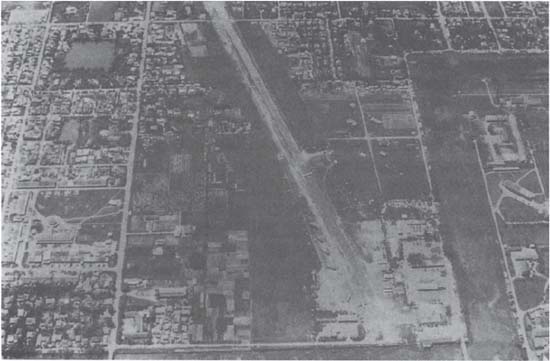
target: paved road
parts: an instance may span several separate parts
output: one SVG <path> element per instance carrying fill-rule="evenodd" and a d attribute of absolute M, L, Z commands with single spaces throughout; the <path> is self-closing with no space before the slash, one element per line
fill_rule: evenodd
<path fill-rule="evenodd" d="M 188 344 L 176 345 L 172 344 L 160 345 L 127 345 L 119 347 L 116 352 L 120 354 L 153 353 L 164 353 L 168 352 L 179 353 L 204 352 L 225 352 L 248 351 L 263 351 L 270 350 L 328 348 L 333 349 L 333 348 L 389 347 L 401 345 L 394 343 L 381 343 L 374 346 L 372 343 L 348 341 L 343 342 L 339 341 L 331 341 L 327 342 L 277 342 L 244 344 Z"/>
<path fill-rule="evenodd" d="M 119 319 L 121 319 L 119 314 L 120 310 L 120 300 L 123 294 L 122 290 L 123 282 L 123 273 L 126 247 L 127 243 L 127 234 L 129 213 L 132 181 L 138 131 L 138 125 L 140 109 L 139 104 L 140 104 L 141 91 L 138 90 L 136 104 L 138 104 L 137 110 L 134 116 L 131 141 L 130 152 L 128 163 L 127 182 L 125 189 L 125 195 L 119 247 L 116 269 L 117 276 L 115 301 L 113 306 L 117 313 L 114 321 L 115 325 L 107 350 L 109 359 L 113 358 L 116 347 L 116 333 L 120 328 Z M 144 36 L 143 37 L 139 77 L 137 87 L 141 90 L 142 80 L 144 76 L 146 51 L 147 47 L 147 39 L 151 7 L 151 3 L 147 3 L 145 22 Z"/>

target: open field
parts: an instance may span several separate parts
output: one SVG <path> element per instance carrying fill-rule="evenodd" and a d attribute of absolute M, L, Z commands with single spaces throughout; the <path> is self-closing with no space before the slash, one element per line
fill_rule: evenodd
<path fill-rule="evenodd" d="M 505 197 L 502 201 L 499 208 L 502 215 L 507 222 L 541 222 L 548 219 L 548 218 L 533 208 L 520 202 L 515 199 L 509 197 Z"/>
<path fill-rule="evenodd" d="M 485 6 L 490 17 L 503 17 L 504 13 L 502 8 L 499 2 L 484 1 L 484 6 Z"/>
<path fill-rule="evenodd" d="M 495 207 L 503 193 L 503 192 L 499 184 L 504 181 L 507 180 L 517 183 L 525 174 L 526 176 L 529 170 L 518 170 L 520 171 L 502 172 L 494 172 L 486 173 L 486 177 L 491 198 L 492 203 Z"/>
<path fill-rule="evenodd" d="M 545 297 L 546 293 L 544 287 L 546 283 L 546 279 L 539 276 L 535 276 L 531 278 L 519 278 L 514 280 L 514 286 L 516 290 L 518 297 L 519 307 L 523 310 L 527 310 L 536 306 L 542 303 Z"/>
<path fill-rule="evenodd" d="M 471 359 L 491 359 L 497 355 L 501 358 L 516 359 L 520 357 L 516 342 L 515 324 L 507 300 L 501 295 L 506 295 L 500 250 L 497 244 L 497 237 L 474 144 L 463 132 L 461 115 L 470 110 L 459 107 L 454 97 L 468 80 L 489 73 L 500 75 L 497 71 L 511 66 L 499 58 L 490 57 L 449 55 L 433 57 L 411 57 L 411 68 L 413 80 L 417 86 L 417 94 L 422 118 L 427 129 L 427 145 L 436 197 L 441 203 L 442 231 L 446 251 L 453 263 L 463 307 L 467 316 L 472 343 L 469 347 Z M 496 297 L 496 302 L 490 303 Z"/>
<path fill-rule="evenodd" d="M 42 191 L 38 193 L 35 207 L 43 216 L 47 217 L 51 215 L 56 215 L 62 218 L 81 218 L 90 217 L 97 214 L 105 207 L 112 207 L 108 205 L 110 199 L 122 199 L 123 193 L 119 190 L 88 190 L 84 191 L 74 190 L 69 191 Z M 117 207 L 113 207 L 113 211 L 117 211 Z"/>
<path fill-rule="evenodd" d="M 373 141 L 373 151 L 375 159 L 375 163 L 381 180 L 383 197 L 386 199 L 426 199 L 430 194 L 429 186 L 422 155 L 419 141 L 415 139 L 397 140 L 379 140 Z"/>
<path fill-rule="evenodd" d="M 408 136 L 417 134 L 416 123 L 410 101 L 406 93 L 393 92 L 389 93 L 365 94 L 360 95 L 361 104 L 365 117 L 367 130 L 370 136 Z"/>
<path fill-rule="evenodd" d="M 519 181 L 519 185 L 534 193 L 543 193 L 543 188 L 542 190 L 537 175 L 537 174 L 535 170 L 531 170 L 524 178 Z M 541 171 L 542 173 L 542 168 Z"/>
<path fill-rule="evenodd" d="M 306 106 L 311 111 L 314 127 L 311 131 L 313 134 L 317 134 L 321 138 L 336 138 L 357 137 L 365 136 L 361 116 L 355 97 L 343 97 L 329 97 L 325 98 L 311 97 L 305 97 L 304 102 Z"/>
<path fill-rule="evenodd" d="M 330 141 L 331 157 L 332 163 L 319 172 L 322 179 L 320 183 L 324 186 L 343 221 L 348 222 L 356 222 L 375 219 L 379 216 L 379 208 L 380 196 L 374 171 L 374 165 L 370 155 L 367 142 L 363 140 L 348 141 L 344 140 Z"/>
<path fill-rule="evenodd" d="M 497 218 L 502 239 L 505 244 L 512 246 L 523 246 L 527 247 L 531 244 L 535 244 L 543 247 L 548 245 L 549 233 L 548 224 L 529 224 L 523 225 L 519 224 L 507 225 L 499 216 Z"/>
<path fill-rule="evenodd" d="M 548 198 L 549 185 L 548 181 L 549 171 L 548 166 L 549 162 L 548 155 L 548 126 L 549 122 L 548 117 L 548 104 L 544 104 L 544 106 L 539 109 L 532 109 L 518 113 L 518 120 L 523 138 L 527 141 L 533 150 L 533 154 L 538 167 L 540 176 L 544 187 L 544 192 Z M 547 97 L 542 98 L 547 99 Z"/>
<path fill-rule="evenodd" d="M 109 237 L 109 235 L 114 239 L 120 239 L 120 223 L 100 223 L 85 222 L 81 226 L 76 237 L 75 242 L 78 243 L 91 244 L 94 242 L 99 242 L 103 241 Z"/>
<path fill-rule="evenodd" d="M 189 240 L 183 240 L 173 237 L 170 239 L 162 239 L 157 235 L 152 235 L 148 236 L 128 236 L 128 242 L 126 251 L 124 275 L 125 278 L 139 278 L 151 280 L 155 282 L 171 282 L 177 284 L 179 279 L 183 280 L 185 276 L 190 277 L 184 273 L 186 266 L 191 269 L 201 269 L 205 267 L 205 256 L 188 245 Z M 162 246 L 157 253 L 155 241 L 160 239 L 163 241 Z"/>

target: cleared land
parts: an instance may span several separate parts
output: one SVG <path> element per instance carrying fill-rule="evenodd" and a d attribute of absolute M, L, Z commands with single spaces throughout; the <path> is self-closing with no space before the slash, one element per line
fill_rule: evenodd
<path fill-rule="evenodd" d="M 534 244 L 541 246 L 548 246 L 549 232 L 548 225 L 544 224 L 508 225 L 503 222 L 501 218 L 497 218 L 498 220 L 502 238 L 504 243 L 511 246 L 527 246 Z"/>
<path fill-rule="evenodd" d="M 360 95 L 361 106 L 365 117 L 367 130 L 370 136 L 409 136 L 417 134 L 416 123 L 410 101 L 405 93 L 391 92 L 392 93 L 369 94 Z"/>
<path fill-rule="evenodd" d="M 62 218 L 68 218 L 73 219 L 84 218 L 99 215 L 99 212 L 105 207 L 109 207 L 108 202 L 112 199 L 119 199 L 123 198 L 123 193 L 119 190 L 90 190 L 82 191 L 76 190 L 72 191 L 40 191 L 38 194 L 35 207 L 45 218 L 51 215 L 56 215 Z M 117 207 L 112 207 L 114 211 L 118 211 Z"/>
<path fill-rule="evenodd" d="M 373 141 L 373 151 L 376 165 L 380 178 L 382 186 L 382 194 L 385 199 L 425 199 L 429 197 L 430 190 L 419 141 L 415 139 L 395 139 L 391 140 L 379 140 Z"/>
<path fill-rule="evenodd" d="M 99 68 L 107 70 L 111 67 L 114 59 L 115 47 L 115 43 L 108 41 L 101 41 L 97 42 L 78 42 L 74 43 L 65 58 L 66 65 L 70 70 L 83 68 L 88 69 L 95 69 Z"/>
<path fill-rule="evenodd" d="M 306 106 L 311 112 L 314 126 L 311 130 L 313 134 L 317 134 L 321 138 L 336 138 L 359 137 L 365 136 L 362 123 L 361 115 L 354 96 L 342 97 L 305 97 L 304 102 Z"/>
<path fill-rule="evenodd" d="M 325 188 L 343 221 L 348 222 L 357 222 L 378 217 L 380 196 L 374 171 L 374 164 L 369 153 L 367 142 L 363 140 L 357 140 L 351 141 L 339 140 L 330 142 L 331 156 L 331 164 L 319 171 L 319 176 L 322 180 L 321 183 Z"/>
<path fill-rule="evenodd" d="M 544 287 L 546 283 L 546 279 L 540 276 L 536 276 L 532 278 L 519 278 L 514 280 L 514 286 L 516 290 L 518 297 L 519 307 L 523 310 L 527 310 L 532 308 L 542 303 L 545 297 L 546 293 Z"/>

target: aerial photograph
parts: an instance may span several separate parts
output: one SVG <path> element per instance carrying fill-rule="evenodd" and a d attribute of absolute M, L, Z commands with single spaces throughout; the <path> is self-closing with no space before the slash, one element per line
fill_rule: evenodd
<path fill-rule="evenodd" d="M 1 358 L 6 359 L 213 360 L 549 360 L 549 1 L 7 1 L 1 0 L 1 120 L 2 142 L 1 181 Z"/>

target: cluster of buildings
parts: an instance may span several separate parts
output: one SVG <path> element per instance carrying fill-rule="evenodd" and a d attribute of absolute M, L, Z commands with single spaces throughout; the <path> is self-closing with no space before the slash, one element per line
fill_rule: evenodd
<path fill-rule="evenodd" d="M 548 217 L 548 201 L 541 201 L 541 194 L 534 193 L 521 185 L 510 180 L 504 180 L 498 184 L 504 195 L 513 199 L 516 201 L 521 203 L 526 206 L 531 208 L 539 214 L 546 218 Z M 523 214 L 519 215 L 512 213 L 508 210 L 508 212 L 503 211 L 504 205 L 501 201 L 500 207 L 501 214 L 506 222 L 517 222 L 523 220 L 527 222 L 537 220 L 538 217 L 531 214 Z"/>
<path fill-rule="evenodd" d="M 543 19 L 548 16 L 548 8 L 543 9 L 540 5 L 533 13 L 532 6 L 527 2 L 496 2 L 490 5 L 479 2 L 440 2 L 441 12 L 446 18 L 445 26 L 447 27 L 452 48 L 456 50 L 525 50 L 544 51 L 548 49 L 548 27 Z"/>
<path fill-rule="evenodd" d="M 538 251 L 536 247 L 532 246 L 533 247 L 507 247 L 507 251 L 509 254 L 515 276 L 529 278 L 538 272 L 538 268 L 540 264 L 539 255 Z"/>
<path fill-rule="evenodd" d="M 41 267 L 61 268 L 65 269 L 70 268 L 86 270 L 92 268 L 98 269 L 112 267 L 114 266 L 116 261 L 115 254 L 118 241 L 111 238 L 89 244 L 75 243 L 76 230 L 67 230 L 55 232 L 48 230 L 34 236 L 34 238 L 29 242 L 30 246 L 26 263 L 30 268 Z"/>
<path fill-rule="evenodd" d="M 24 225 L 21 223 L 5 223 L 2 229 L 2 267 L 6 268 L 15 266 L 21 262 L 25 243 L 24 241 L 26 232 Z"/>
<path fill-rule="evenodd" d="M 124 279 L 126 291 L 124 303 L 121 310 L 122 324 L 119 334 L 120 341 L 124 344 L 180 345 L 202 343 L 249 343 L 251 339 L 251 317 L 248 263 L 249 258 L 248 247 L 248 235 L 246 231 L 228 231 L 224 239 L 208 242 L 206 252 L 206 263 L 204 268 L 195 272 L 189 271 L 189 276 L 175 284 L 157 280 L 136 277 Z M 152 252 L 154 256 L 163 256 L 163 242 L 156 242 Z M 186 239 L 179 237 L 176 243 Z"/>
<path fill-rule="evenodd" d="M 239 4 L 242 11 L 242 16 L 246 19 L 278 19 L 279 15 L 279 1 L 267 1 L 265 2 L 242 2 L 242 4 Z M 232 2 L 235 3 L 241 3 L 239 2 Z"/>
<path fill-rule="evenodd" d="M 123 2 L 101 3 L 96 4 L 73 1 L 64 1 L 53 4 L 50 22 L 55 23 L 81 23 L 86 21 L 91 22 L 105 22 L 107 21 L 120 22 L 144 21 L 145 15 L 146 1 Z"/>
<path fill-rule="evenodd" d="M 441 14 L 447 17 L 468 17 L 469 15 L 468 10 L 464 2 L 442 1 L 439 3 Z M 482 15 L 483 13 L 482 7 L 481 3 L 477 2 L 472 2 L 472 17 Z"/>
<path fill-rule="evenodd" d="M 217 139 L 221 137 L 242 137 L 250 132 L 251 126 L 239 109 L 228 105 L 224 93 L 188 79 L 193 62 L 211 56 L 203 26 L 200 22 L 172 23 L 161 22 L 149 24 L 142 82 L 136 161 L 140 168 L 134 174 L 134 181 L 143 184 L 134 192 L 126 261 L 127 275 L 124 279 L 124 294 L 120 310 L 119 342 L 123 344 L 178 345 L 201 343 L 249 343 L 251 338 L 250 299 L 248 265 L 248 234 L 244 231 L 232 231 L 229 223 L 231 192 L 239 192 L 240 188 L 231 165 Z M 155 18 L 171 19 L 176 18 L 199 17 L 201 3 L 155 3 L 152 9 Z M 169 272 L 158 273 L 146 272 L 136 262 L 143 262 L 145 256 L 151 268 L 157 268 L 166 262 L 174 262 Z M 196 220 L 204 218 L 210 228 L 206 230 Z M 167 161 L 161 166 L 154 161 L 161 155 Z M 154 177 L 149 176 L 151 168 L 157 170 Z M 164 238 L 152 235 L 163 232 Z"/>
<path fill-rule="evenodd" d="M 509 301 L 513 308 L 516 320 L 520 327 L 524 328 L 527 343 L 525 347 L 529 347 L 534 353 L 539 360 L 543 360 L 548 359 L 550 338 L 549 333 L 549 313 L 548 309 L 547 296 L 545 296 L 541 303 L 533 307 L 526 310 L 514 310 L 514 297 L 512 289 L 507 285 L 507 294 Z M 540 272 L 545 263 L 541 249 L 533 244 L 528 247 L 506 247 L 507 256 L 511 262 L 513 272 L 511 276 L 514 280 L 522 279 L 528 281 L 536 277 L 542 277 L 547 279 L 547 275 Z M 530 298 L 535 296 L 527 294 L 518 294 L 518 297 Z M 540 294 L 545 295 L 547 290 L 545 285 L 544 292 Z"/>
<path fill-rule="evenodd" d="M 499 2 L 499 3 L 507 17 L 529 17 L 533 15 L 533 6 L 529 2 L 523 1 L 516 1 L 514 2 L 504 1 Z M 545 5 L 535 5 L 540 11 Z M 546 5 L 546 16 L 547 14 L 548 8 Z M 539 15 L 545 15 L 543 14 L 536 14 Z"/>
<path fill-rule="evenodd" d="M 21 119 L 5 117 L 3 121 L 2 138 L 2 158 L 3 172 L 11 166 L 15 160 L 15 156 L 20 133 L 21 123 Z M 6 174 L 2 173 L 3 181 L 7 180 Z"/>
<path fill-rule="evenodd" d="M 46 29 L 44 25 L 30 26 L 16 24 L 8 27 L 2 27 L 2 47 L 3 51 L 2 60 L 2 83 L 4 86 L 11 85 L 28 85 L 32 84 L 34 78 L 36 65 L 37 65 Z"/>
<path fill-rule="evenodd" d="M 445 26 L 448 28 L 451 47 L 455 50 L 491 50 L 496 51 L 498 47 L 496 38 L 487 19 L 481 18 L 447 18 Z"/>
<path fill-rule="evenodd" d="M 93 25 L 75 24 L 61 24 L 48 27 L 41 22 L 81 22 L 80 17 L 91 8 L 89 3 L 57 3 L 52 4 L 2 4 L 2 41 L 3 58 L 2 73 L 2 114 L 7 124 L 2 129 L 2 197 L 3 215 L 2 240 L 2 357 L 69 357 L 80 354 L 106 357 L 106 347 L 113 344 L 115 321 L 115 273 L 111 272 L 117 263 L 122 198 L 114 196 L 98 206 L 103 220 L 111 223 L 98 225 L 85 222 L 87 209 L 96 193 L 88 193 L 90 188 L 121 188 L 125 185 L 138 96 L 136 89 L 113 89 L 120 87 L 137 87 L 143 36 L 143 23 L 118 23 Z M 44 189 L 56 187 L 85 193 L 77 200 L 65 192 L 54 197 L 42 197 L 38 206 L 36 200 Z M 73 202 L 81 204 L 81 224 L 77 214 L 58 216 Z M 121 18 L 132 12 L 127 9 L 115 15 Z M 73 88 L 86 88 L 82 91 L 66 90 Z M 102 193 L 96 200 L 105 198 Z"/>
<path fill-rule="evenodd" d="M 549 332 L 549 313 L 547 305 L 543 305 L 526 313 L 524 321 L 526 325 L 528 341 L 531 348 L 534 349 L 535 353 L 540 360 L 545 360 L 549 358 L 549 341 L 550 337 Z"/>
<path fill-rule="evenodd" d="M 421 19 L 417 20 L 396 20 L 395 25 L 398 36 L 399 43 L 402 49 L 406 51 L 415 51 L 438 50 L 445 50 L 448 46 L 445 37 L 438 21 L 430 19 Z"/>
<path fill-rule="evenodd" d="M 280 2 L 276 1 L 254 2 L 245 2 L 233 1 L 228 4 L 233 15 L 237 18 L 241 18 L 253 20 L 282 19 L 288 19 L 301 20 L 319 18 L 335 18 L 339 16 L 337 6 L 335 2 L 326 1 L 308 2 Z"/>
<path fill-rule="evenodd" d="M 123 344 L 186 344 L 192 341 L 198 342 L 202 341 L 202 325 L 192 323 L 191 318 L 192 307 L 189 302 L 191 301 L 187 287 L 160 287 L 149 291 L 153 300 L 154 304 L 145 308 L 139 308 L 125 305 L 122 317 L 122 329 L 120 333 L 120 339 Z M 129 295 L 137 298 L 146 292 L 140 292 L 138 287 L 135 291 L 130 290 Z M 133 278 L 124 281 L 134 287 L 139 286 Z"/>
<path fill-rule="evenodd" d="M 467 339 L 467 330 L 460 303 L 451 263 L 444 254 L 442 241 L 439 232 L 438 204 L 426 201 L 404 200 L 392 200 L 384 204 L 380 220 L 363 222 L 362 229 L 365 239 L 361 238 L 361 248 L 368 260 L 369 273 L 372 277 L 371 284 L 376 295 L 364 305 L 365 310 L 330 313 L 318 319 L 320 331 L 316 336 L 319 341 L 352 341 L 373 344 L 395 344 L 410 343 L 412 339 L 420 346 L 429 348 L 432 344 L 457 342 Z M 384 315 L 370 313 L 377 309 L 368 302 L 383 304 L 386 309 Z M 400 332 L 405 329 L 409 332 Z"/>
<path fill-rule="evenodd" d="M 414 331 L 417 343 L 424 346 L 429 346 L 434 343 L 456 342 L 467 337 L 467 331 L 461 308 L 451 263 L 443 253 L 443 245 L 439 230 L 438 207 L 434 202 L 402 201 L 388 201 L 384 206 L 382 213 L 386 244 L 389 250 L 388 255 L 390 275 L 386 277 L 388 286 L 384 290 L 384 294 L 401 302 L 415 316 Z"/>
<path fill-rule="evenodd" d="M 377 2 L 366 5 L 368 13 L 372 13 L 375 17 L 388 18 L 411 18 L 415 19 L 420 18 L 432 18 L 437 16 L 437 2 L 425 1 L 424 2 L 412 3 L 404 4 L 406 3 L 387 3 Z"/>
<path fill-rule="evenodd" d="M 491 114 L 485 115 L 481 121 L 482 127 L 482 140 L 487 147 L 488 155 L 485 166 L 490 169 L 500 170 L 509 169 L 507 170 L 518 169 L 527 164 L 528 160 L 527 150 L 522 140 L 515 115 L 511 113 L 505 114 Z"/>
<path fill-rule="evenodd" d="M 116 6 L 113 12 L 113 21 L 116 22 L 139 21 L 143 21 L 145 19 L 146 7 L 146 1 L 135 1 L 133 2 L 115 2 Z M 91 4 L 92 7 L 97 6 L 95 4 Z M 97 5 L 98 6 L 102 5 Z"/>
<path fill-rule="evenodd" d="M 532 18 L 507 18 L 491 20 L 493 24 L 499 43 L 503 49 L 524 50 L 548 50 L 548 25 L 543 25 L 543 18 L 534 17 Z"/>
<path fill-rule="evenodd" d="M 123 187 L 126 181 L 126 165 L 130 156 L 131 132 L 133 125 L 133 115 L 137 108 L 135 91 L 115 90 L 103 91 L 94 91 L 32 92 L 28 98 L 28 111 L 30 115 L 24 118 L 22 143 L 17 146 L 14 132 L 5 133 L 5 146 L 17 149 L 14 156 L 21 167 L 15 184 L 19 188 L 83 187 Z"/>
<path fill-rule="evenodd" d="M 2 290 L 2 346 L 4 354 L 24 355 L 31 356 L 38 352 L 43 355 L 64 355 L 90 354 L 94 348 L 106 346 L 111 339 L 114 325 L 112 317 L 114 313 L 113 305 L 115 274 L 107 272 L 52 272 L 48 270 L 28 271 L 23 274 L 6 275 L 3 279 Z"/>
<path fill-rule="evenodd" d="M 43 23 L 47 21 L 50 11 L 51 3 L 34 2 L 32 3 L 6 3 L 2 5 L 2 13 L 1 17 L 2 25 L 31 24 Z"/>
<path fill-rule="evenodd" d="M 11 193 L 4 207 L 4 217 L 8 222 L 2 231 L 2 240 L 3 244 L 2 263 L 3 267 L 21 266 L 35 268 L 106 268 L 115 266 L 118 243 L 118 235 L 110 231 L 103 235 L 97 234 L 90 240 L 78 236 L 82 226 L 67 222 L 59 216 L 42 217 L 33 210 L 30 205 L 34 203 L 34 194 L 26 191 L 17 191 Z M 120 208 L 122 201 L 118 199 L 112 199 L 109 203 L 110 209 L 114 211 Z"/>
<path fill-rule="evenodd" d="M 548 36 L 548 26 L 543 23 L 548 13 L 547 9 L 538 4 L 534 15 L 529 4 L 522 2 L 515 4 L 502 2 L 507 14 L 517 14 L 504 17 L 504 12 L 497 17 L 487 15 L 486 5 L 479 2 L 423 2 L 403 4 L 375 3 L 354 4 L 323 2 L 306 3 L 302 2 L 249 2 L 245 3 L 231 2 L 228 6 L 235 18 L 265 20 L 259 22 L 278 51 L 289 58 L 289 74 L 299 83 L 331 79 L 356 80 L 360 79 L 372 81 L 375 73 L 385 72 L 380 63 L 392 62 L 392 58 L 402 57 L 405 52 L 439 51 L 449 49 L 460 51 L 476 51 L 519 50 L 542 51 L 547 50 Z M 275 18 L 278 21 L 264 21 Z M 501 6 L 495 3 L 491 6 Z"/>
<path fill-rule="evenodd" d="M 289 20 L 261 23 L 264 30 L 274 45 L 278 50 L 289 58 L 291 78 L 299 82 L 319 80 L 324 80 L 332 78 L 332 64 L 330 52 L 329 39 L 330 33 L 328 29 L 329 25 L 326 19 L 320 18 L 303 20 Z"/>
<path fill-rule="evenodd" d="M 54 4 L 52 8 L 50 21 L 53 23 L 78 23 L 86 21 L 90 8 L 90 2 L 59 2 Z"/>
<path fill-rule="evenodd" d="M 164 1 L 160 1 L 152 3 L 151 14 L 151 18 L 155 20 L 206 20 L 208 16 L 203 6 L 202 2 L 192 1 L 180 1 L 176 2 Z"/>

